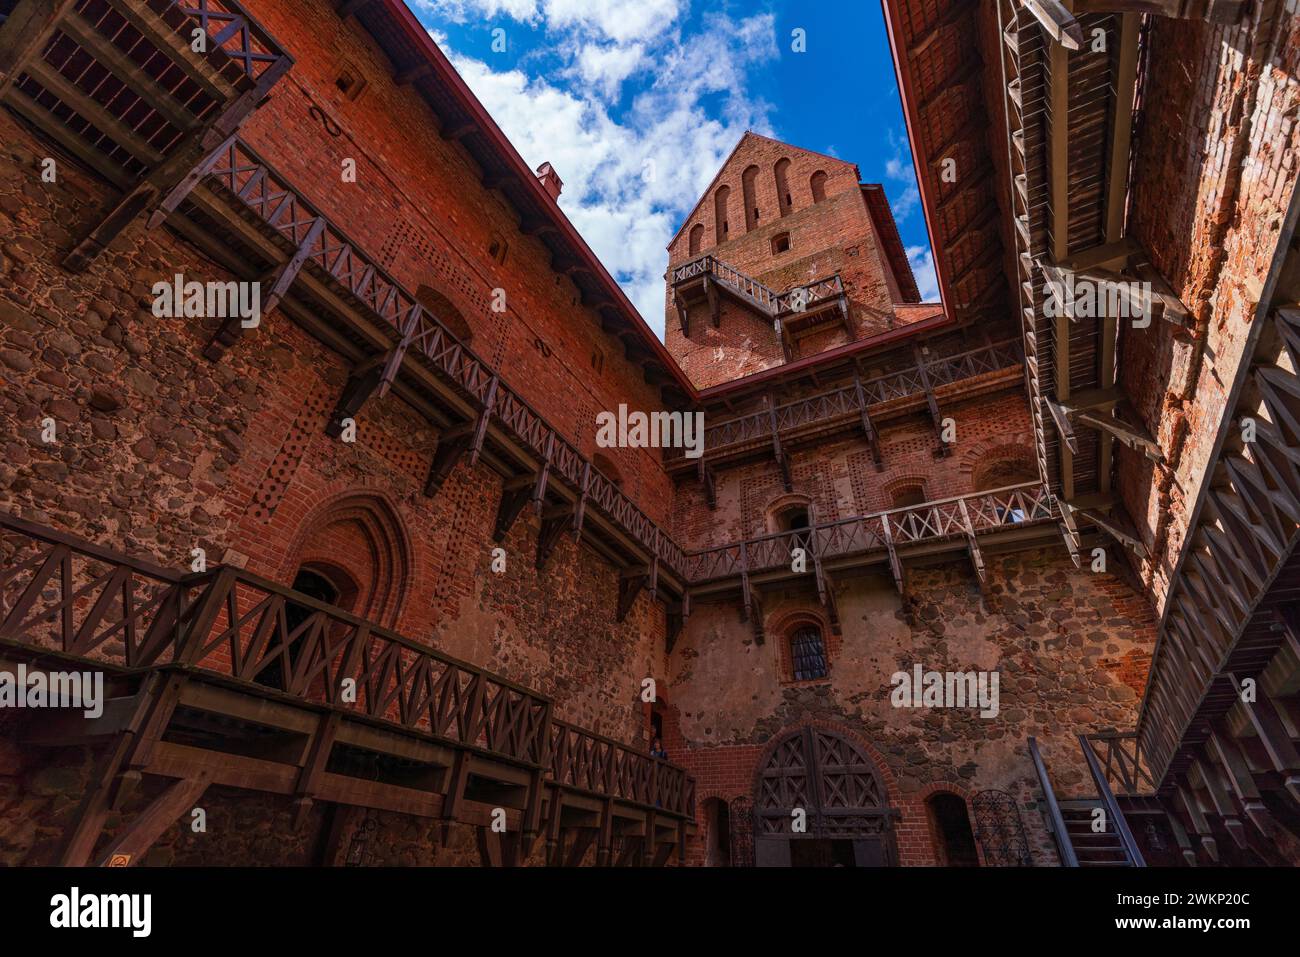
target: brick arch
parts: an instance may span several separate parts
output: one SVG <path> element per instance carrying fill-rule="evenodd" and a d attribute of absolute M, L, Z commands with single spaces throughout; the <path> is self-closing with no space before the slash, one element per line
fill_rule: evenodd
<path fill-rule="evenodd" d="M 974 840 L 980 866 L 988 866 L 983 846 L 976 832 L 976 823 L 973 816 L 973 803 L 975 792 L 964 785 L 950 779 L 942 779 L 928 783 L 913 796 L 925 813 L 926 822 L 929 828 L 934 859 L 934 863 L 940 863 L 941 836 L 935 832 L 933 819 L 929 813 L 929 800 L 939 794 L 952 794 L 962 799 L 966 807 L 968 819 Z"/>
<path fill-rule="evenodd" d="M 781 608 L 770 615 L 765 623 L 765 631 L 769 636 L 775 652 L 781 683 L 794 684 L 794 671 L 790 637 L 800 625 L 813 624 L 821 629 L 822 641 L 828 672 L 827 677 L 816 681 L 828 680 L 842 643 L 842 636 L 835 634 L 831 625 L 820 605 L 806 605 L 801 603 L 790 607 Z"/>
<path fill-rule="evenodd" d="M 981 487 L 980 482 L 993 468 L 1008 463 L 1023 464 L 1037 474 L 1037 459 L 1032 436 L 1027 432 L 1017 432 L 1009 435 L 978 441 L 962 450 L 959 461 L 959 473 L 965 477 L 971 491 Z"/>
<path fill-rule="evenodd" d="M 407 596 L 414 560 L 410 539 L 398 510 L 381 490 L 351 489 L 334 494 L 318 504 L 299 524 L 281 576 L 289 581 L 300 569 L 308 569 L 329 579 L 339 590 L 351 613 L 394 628 Z"/>
<path fill-rule="evenodd" d="M 871 762 L 882 791 L 885 806 L 901 808 L 899 785 L 895 776 L 882 754 L 869 740 L 846 725 L 821 719 L 809 719 L 801 722 L 784 726 L 780 731 L 771 736 L 759 754 L 752 773 L 751 784 L 751 794 L 758 794 L 762 772 L 777 748 L 784 739 L 807 728 L 820 729 L 840 736 L 861 750 Z"/>
<path fill-rule="evenodd" d="M 764 524 L 764 533 L 772 533 L 778 531 L 777 521 L 780 514 L 793 507 L 803 507 L 811 510 L 814 506 L 812 496 L 802 492 L 783 493 L 768 501 L 763 508 Z"/>

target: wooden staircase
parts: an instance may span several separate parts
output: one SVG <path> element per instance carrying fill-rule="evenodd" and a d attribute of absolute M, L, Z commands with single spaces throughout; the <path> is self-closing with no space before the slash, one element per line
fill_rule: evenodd
<path fill-rule="evenodd" d="M 1044 816 L 1056 843 L 1063 867 L 1145 867 L 1145 862 L 1126 820 L 1125 816 L 1085 736 L 1079 735 L 1079 743 L 1097 789 L 1098 795 L 1058 800 L 1039 751 L 1035 737 L 1028 738 L 1028 745 L 1045 801 Z"/>

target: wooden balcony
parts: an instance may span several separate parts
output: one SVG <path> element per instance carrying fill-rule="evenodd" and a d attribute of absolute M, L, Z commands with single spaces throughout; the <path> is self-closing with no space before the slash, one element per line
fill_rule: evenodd
<path fill-rule="evenodd" d="M 767 286 L 711 255 L 705 255 L 672 269 L 670 287 L 682 334 L 690 335 L 689 312 L 698 303 L 707 303 L 712 324 L 717 327 L 720 320 L 720 297 L 725 295 L 772 321 L 780 336 L 787 361 L 791 359 L 797 339 L 829 322 L 849 323 L 848 302 L 840 275 L 829 276 L 780 292 Z"/>
<path fill-rule="evenodd" d="M 803 582 L 813 585 L 833 627 L 839 629 L 832 577 L 876 565 L 887 566 L 900 594 L 906 591 L 906 561 L 957 556 L 968 559 L 981 584 L 985 578 L 984 549 L 1007 547 L 1030 547 L 1057 538 L 1055 501 L 1043 485 L 1030 483 L 820 524 L 813 515 L 810 527 L 781 532 L 686 554 L 685 574 L 691 582 L 690 601 L 733 598 L 739 590 L 742 617 L 753 625 L 757 641 L 764 641 L 761 589 Z M 796 555 L 803 555 L 803 563 L 795 563 Z"/>
<path fill-rule="evenodd" d="M 84 268 L 132 219 L 152 211 L 219 142 L 234 134 L 294 61 L 236 0 L 3 0 L 0 11 L 8 13 L 0 27 L 0 100 L 61 150 L 120 190 L 123 196 L 64 262 L 70 269 Z"/>
<path fill-rule="evenodd" d="M 926 408 L 931 397 L 937 402 L 968 393 L 976 381 L 1006 386 L 1022 378 L 1022 351 L 1018 340 L 1010 339 L 955 354 L 920 360 L 915 366 L 868 379 L 857 378 L 837 388 L 706 426 L 703 458 L 710 467 L 745 460 L 756 454 L 769 455 L 774 434 L 786 450 L 807 441 L 820 441 L 837 432 L 862 428 L 874 439 L 874 423 Z M 669 449 L 664 453 L 669 469 L 677 474 L 698 469 L 698 460 L 685 459 L 683 449 Z"/>
<path fill-rule="evenodd" d="M 147 773 L 171 780 L 170 791 L 195 796 L 211 784 L 291 796 L 302 820 L 316 800 L 381 809 L 448 821 L 487 824 L 495 807 L 506 810 L 509 837 L 491 852 L 498 858 L 523 855 L 543 833 L 553 862 L 562 860 L 564 841 L 596 840 L 606 863 L 615 837 L 647 863 L 663 864 L 673 849 L 681 847 L 694 816 L 693 782 L 680 768 L 553 717 L 553 702 L 546 696 L 248 572 L 228 567 L 185 576 L 14 518 L 0 515 L 0 660 L 23 662 L 31 669 L 94 668 L 107 674 L 108 699 L 102 717 L 87 721 L 77 709 L 47 713 L 20 732 L 31 746 L 116 742 L 63 852 L 64 864 L 91 861 L 104 818 Z M 150 822 L 162 811 L 154 807 L 98 858 L 137 860 L 171 819 Z"/>

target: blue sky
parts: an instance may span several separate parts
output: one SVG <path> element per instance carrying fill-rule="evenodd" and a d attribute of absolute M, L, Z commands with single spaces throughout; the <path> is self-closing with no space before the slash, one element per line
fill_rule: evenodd
<path fill-rule="evenodd" d="M 665 246 L 741 135 L 748 129 L 858 164 L 863 180 L 885 184 L 924 299 L 939 298 L 881 10 L 874 0 L 480 0 L 406 0 L 525 159 L 533 167 L 550 160 L 565 183 L 560 205 L 653 328 L 662 337 Z M 795 29 L 804 30 L 806 52 L 793 51 Z"/>

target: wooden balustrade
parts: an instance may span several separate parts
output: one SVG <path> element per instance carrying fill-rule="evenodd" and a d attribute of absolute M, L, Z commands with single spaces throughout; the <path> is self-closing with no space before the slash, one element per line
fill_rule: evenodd
<path fill-rule="evenodd" d="M 685 572 L 689 581 L 696 584 L 789 566 L 794 549 L 799 548 L 824 560 L 859 556 L 878 551 L 883 555 L 905 546 L 949 540 L 965 542 L 969 534 L 982 534 L 1001 529 L 1051 521 L 1055 511 L 1052 497 L 1040 483 L 1029 483 L 861 516 L 857 516 L 802 529 L 780 532 L 687 554 Z"/>
<path fill-rule="evenodd" d="M 354 716 L 545 773 L 548 783 L 683 817 L 693 817 L 693 782 L 680 768 L 582 728 L 552 720 L 553 702 L 542 694 L 244 570 L 225 565 L 200 574 L 182 575 L 7 515 L 0 515 L 0 643 L 34 652 L 75 658 L 131 671 L 163 668 L 210 675 L 267 698 Z"/>
<path fill-rule="evenodd" d="M 776 406 L 774 410 L 778 436 L 784 438 L 803 429 L 857 421 L 861 414 L 885 403 L 926 396 L 927 388 L 919 367 L 914 366 Z M 1022 354 L 1019 340 L 1009 339 L 952 355 L 933 358 L 923 362 L 932 387 L 954 384 L 964 379 L 1020 367 Z M 705 456 L 724 453 L 752 443 L 771 440 L 773 416 L 767 408 L 705 427 L 703 448 Z M 665 459 L 675 463 L 684 459 L 684 450 L 674 448 L 665 451 Z"/>

